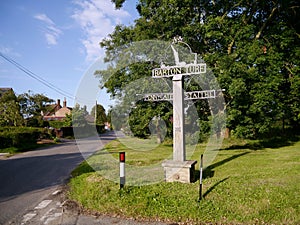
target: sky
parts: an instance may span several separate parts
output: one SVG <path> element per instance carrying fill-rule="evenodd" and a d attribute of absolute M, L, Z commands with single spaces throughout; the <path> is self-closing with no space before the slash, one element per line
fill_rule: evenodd
<path fill-rule="evenodd" d="M 133 25 L 138 15 L 136 8 L 137 0 L 126 0 L 122 9 L 116 10 L 111 0 L 1 0 L 0 6 L 0 87 L 12 88 L 17 95 L 30 91 L 34 94 L 43 94 L 54 100 L 66 98 L 68 106 L 73 107 L 76 101 L 82 106 L 87 105 L 90 110 L 96 101 L 107 109 L 113 104 L 106 92 L 98 87 L 98 81 L 93 75 L 94 70 L 97 69 L 97 64 L 104 56 L 104 50 L 100 48 L 99 42 L 112 33 L 116 24 Z M 79 87 L 81 92 L 93 92 L 84 98 L 78 98 L 77 94 Z"/>

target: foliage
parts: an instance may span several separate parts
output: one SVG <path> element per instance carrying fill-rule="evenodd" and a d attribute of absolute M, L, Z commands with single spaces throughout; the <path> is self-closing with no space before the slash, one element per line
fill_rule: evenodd
<path fill-rule="evenodd" d="M 22 125 L 24 121 L 22 116 L 20 113 L 20 107 L 17 100 L 16 96 L 12 89 L 6 92 L 0 97 L 0 126 L 18 126 Z"/>
<path fill-rule="evenodd" d="M 64 126 L 65 122 L 66 121 L 60 120 L 62 121 L 58 120 L 51 120 L 53 121 L 48 121 L 49 123 L 49 127 L 53 127 L 54 128 L 59 129 Z"/>
<path fill-rule="evenodd" d="M 21 113 L 28 123 L 27 126 L 31 126 L 30 122 L 31 123 L 34 123 L 35 126 L 43 126 L 43 120 L 41 114 L 44 111 L 46 111 L 47 104 L 52 102 L 55 101 L 42 94 L 35 94 L 31 91 L 27 91 L 29 92 L 22 94 L 18 96 L 18 101 L 20 105 L 21 109 Z M 37 121 L 36 123 L 34 122 Z"/>
<path fill-rule="evenodd" d="M 49 121 L 44 121 L 42 116 L 41 115 L 38 115 L 25 119 L 25 125 L 28 127 L 48 127 L 49 125 Z"/>
<path fill-rule="evenodd" d="M 298 1 L 250 1 L 246 0 L 236 1 L 199 1 L 139 0 L 137 7 L 140 16 L 133 26 L 117 26 L 112 34 L 100 43 L 106 50 L 106 62 L 114 62 L 118 57 L 120 46 L 127 46 L 131 43 L 143 40 L 156 39 L 169 41 L 176 35 L 182 36 L 185 42 L 189 43 L 193 51 L 201 55 L 204 60 L 213 71 L 222 89 L 226 89 L 225 94 L 227 118 L 227 127 L 238 137 L 256 138 L 271 131 L 276 123 L 280 120 L 282 128 L 291 127 L 295 129 L 299 128 L 300 122 L 299 104 L 300 100 L 299 83 L 300 85 L 299 70 L 300 59 L 299 36 L 300 24 L 298 19 L 300 7 Z M 150 63 L 146 64 L 132 65 L 120 69 L 108 79 L 104 78 L 101 82 L 114 97 L 122 93 L 124 87 L 134 80 L 150 75 L 148 73 L 154 65 Z M 125 0 L 115 0 L 116 8 L 121 8 Z M 98 71 L 104 77 L 112 71 Z M 210 109 L 206 107 L 203 111 L 210 113 Z M 144 123 L 141 128 L 146 127 Z"/>
<path fill-rule="evenodd" d="M 92 115 L 96 115 L 96 124 L 99 125 L 103 125 L 106 121 L 107 123 L 107 118 L 104 107 L 102 105 L 98 104 L 94 106 L 93 107 L 90 114 Z"/>
<path fill-rule="evenodd" d="M 87 109 L 86 111 L 86 106 L 82 107 L 81 108 L 79 104 L 76 104 L 72 111 L 73 112 L 69 115 L 66 115 L 66 117 L 64 120 L 64 126 L 69 127 L 73 126 L 74 127 L 82 127 L 87 126 L 88 123 L 87 122 L 85 118 L 88 114 Z"/>
<path fill-rule="evenodd" d="M 32 145 L 36 144 L 37 140 L 40 136 L 42 134 L 42 130 L 37 128 L 16 127 L 3 127 L 0 131 L 0 149 L 2 149 L 12 147 L 24 148 L 29 146 Z"/>
<path fill-rule="evenodd" d="M 167 136 L 172 138 L 172 123 L 171 118 L 172 114 L 170 111 L 170 103 L 158 102 L 143 102 L 141 101 L 136 104 L 135 108 L 131 111 L 129 119 L 129 124 L 131 132 L 136 136 L 141 138 L 145 138 L 154 133 L 165 128 L 161 125 L 155 124 L 151 124 L 159 117 L 160 121 L 164 121 L 166 125 L 167 131 Z M 151 129 L 151 125 L 154 127 Z"/>

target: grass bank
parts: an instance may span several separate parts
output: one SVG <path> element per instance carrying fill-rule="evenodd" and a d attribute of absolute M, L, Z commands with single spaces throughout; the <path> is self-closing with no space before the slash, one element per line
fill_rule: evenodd
<path fill-rule="evenodd" d="M 238 146 L 236 143 L 226 142 L 214 161 L 205 171 L 205 178 L 203 182 L 204 199 L 198 203 L 199 181 L 189 184 L 160 182 L 152 185 L 136 186 L 128 186 L 119 191 L 119 184 L 103 177 L 95 171 L 96 167 L 89 167 L 99 159 L 101 151 L 88 159 L 89 163 L 85 162 L 78 167 L 73 173 L 73 177 L 70 182 L 70 188 L 69 197 L 77 202 L 86 209 L 105 214 L 118 215 L 140 219 L 161 220 L 180 222 L 185 222 L 189 224 L 213 223 L 224 224 L 300 224 L 300 149 L 300 142 L 296 142 L 291 145 L 272 148 L 264 148 L 260 150 L 254 150 L 247 148 L 248 142 Z M 165 158 L 172 152 L 172 146 L 168 144 L 160 145 L 157 149 L 147 152 L 147 158 L 144 152 L 127 149 L 120 141 L 113 141 L 105 147 L 108 152 L 121 151 L 126 151 L 127 163 L 134 165 L 147 165 Z M 197 160 L 204 150 L 204 146 L 199 145 L 191 157 Z M 113 154 L 115 158 L 118 154 Z"/>

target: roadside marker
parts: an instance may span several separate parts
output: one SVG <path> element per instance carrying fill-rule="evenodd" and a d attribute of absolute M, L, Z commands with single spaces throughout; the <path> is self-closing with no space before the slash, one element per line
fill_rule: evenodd
<path fill-rule="evenodd" d="M 124 187 L 125 183 L 125 152 L 121 152 L 119 153 L 120 169 L 120 189 L 122 189 Z"/>

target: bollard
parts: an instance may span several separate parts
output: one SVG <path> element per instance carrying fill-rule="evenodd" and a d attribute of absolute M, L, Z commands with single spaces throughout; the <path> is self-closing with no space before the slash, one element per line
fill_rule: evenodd
<path fill-rule="evenodd" d="M 119 153 L 120 169 L 120 189 L 122 189 L 124 187 L 125 183 L 125 152 L 121 152 Z"/>

